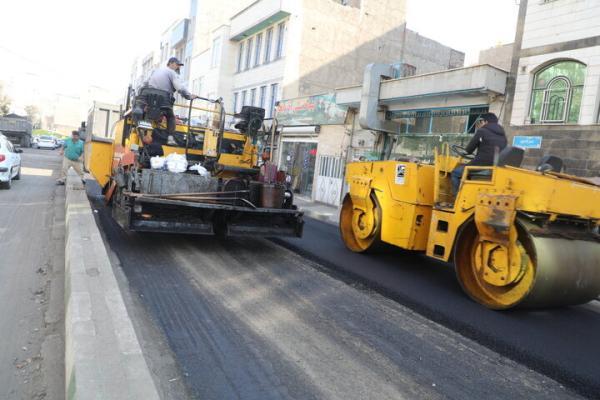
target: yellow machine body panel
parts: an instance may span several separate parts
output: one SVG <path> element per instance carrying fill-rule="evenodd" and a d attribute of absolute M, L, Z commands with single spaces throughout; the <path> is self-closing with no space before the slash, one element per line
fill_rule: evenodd
<path fill-rule="evenodd" d="M 372 212 L 369 207 L 371 195 L 375 197 L 382 214 L 380 236 L 382 241 L 404 248 L 414 250 L 425 250 L 433 200 L 433 166 L 407 162 L 384 161 L 382 162 L 369 162 L 353 163 L 348 165 L 346 174 L 350 189 L 349 193 L 355 206 L 362 209 L 366 214 L 365 222 L 376 217 L 367 215 Z"/>
<path fill-rule="evenodd" d="M 173 146 L 163 145 L 162 147 L 164 155 L 164 156 L 168 156 L 170 154 L 174 153 L 178 154 L 182 154 L 182 155 L 186 153 L 186 149 L 181 147 L 177 147 Z M 187 153 L 193 155 L 202 155 L 204 154 L 202 150 L 196 149 L 188 149 Z"/>
<path fill-rule="evenodd" d="M 97 138 L 92 135 L 86 139 L 84 154 L 84 166 L 94 177 L 103 188 L 109 182 L 112 171 L 112 165 L 114 150 L 113 145 L 114 147 L 113 141 L 109 139 Z"/>
<path fill-rule="evenodd" d="M 252 142 L 251 138 L 245 135 L 234 132 L 225 131 L 223 134 L 223 142 L 221 146 L 221 153 L 218 160 L 218 164 L 237 169 L 251 169 L 258 164 L 258 152 L 256 147 Z M 210 147 L 206 140 L 204 146 L 204 148 L 206 153 L 216 153 L 216 149 L 217 143 L 214 141 L 210 141 Z"/>

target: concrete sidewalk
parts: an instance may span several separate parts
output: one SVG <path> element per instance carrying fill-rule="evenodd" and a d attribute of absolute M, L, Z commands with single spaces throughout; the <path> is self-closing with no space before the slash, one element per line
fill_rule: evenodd
<path fill-rule="evenodd" d="M 339 220 L 340 207 L 336 207 L 331 205 L 312 201 L 308 198 L 298 196 L 294 196 L 294 203 L 298 206 L 299 210 L 304 211 L 305 216 L 338 226 Z"/>
<path fill-rule="evenodd" d="M 75 173 L 70 171 L 67 182 L 66 195 L 65 299 L 65 381 L 67 399 L 160 399 L 144 357 L 121 293 L 83 186 Z"/>

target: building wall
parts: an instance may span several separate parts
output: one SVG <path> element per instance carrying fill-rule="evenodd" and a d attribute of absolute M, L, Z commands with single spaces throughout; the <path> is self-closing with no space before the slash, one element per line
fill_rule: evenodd
<path fill-rule="evenodd" d="M 198 0 L 198 5 L 195 25 L 193 30 L 194 34 L 193 39 L 193 56 L 204 52 L 212 46 L 213 35 L 213 31 L 217 28 L 223 25 L 228 25 L 231 17 L 237 12 L 242 10 L 251 4 L 256 0 L 229 0 L 225 1 L 203 0 Z"/>
<path fill-rule="evenodd" d="M 548 126 L 541 130 L 532 130 L 531 127 L 523 127 L 511 126 L 511 137 L 517 135 L 522 135 L 527 136 L 532 135 L 543 136 L 542 149 L 527 149 L 523 165 L 528 168 L 533 168 L 537 166 L 542 156 L 550 154 L 557 156 L 563 159 L 567 173 L 579 176 L 588 177 L 596 177 L 600 176 L 600 130 L 597 126 L 592 125 L 588 126 Z"/>
<path fill-rule="evenodd" d="M 282 88 L 286 78 L 297 63 L 299 40 L 298 32 L 299 2 L 291 5 L 298 8 L 288 17 L 271 24 L 256 32 L 250 37 L 238 42 L 231 42 L 234 48 L 233 67 L 233 80 L 232 91 L 238 95 L 237 110 L 242 109 L 242 93 L 246 91 L 246 105 L 259 106 L 260 91 L 261 87 L 265 87 L 265 93 L 264 106 L 267 117 L 272 117 L 271 105 L 282 98 Z M 284 28 L 282 40 L 283 52 L 281 56 L 277 56 L 278 33 L 280 26 Z M 250 68 L 246 69 L 246 53 L 250 42 L 251 44 Z M 267 38 L 269 29 L 272 33 L 269 56 L 267 59 Z M 250 104 L 250 94 L 253 88 L 256 92 L 254 104 Z M 261 41 L 260 50 L 257 54 L 256 49 L 258 37 Z M 238 72 L 238 62 L 241 53 L 241 68 Z M 276 85 L 275 90 L 272 85 Z"/>
<path fill-rule="evenodd" d="M 593 124 L 598 122 L 598 107 L 600 84 L 600 46 L 596 46 L 573 50 L 543 54 L 529 57 L 520 57 L 519 62 L 514 97 L 514 101 L 511 122 L 512 125 L 528 125 L 531 101 L 531 93 L 535 70 L 553 60 L 568 59 L 572 59 L 582 62 L 587 65 L 585 82 L 583 91 L 583 95 L 579 119 L 579 125 L 586 125 Z M 538 125 L 538 129 L 543 130 L 545 125 Z"/>
<path fill-rule="evenodd" d="M 329 0 L 304 0 L 301 40 L 297 82 L 291 81 L 284 86 L 284 98 L 290 98 L 325 92 L 341 86 L 351 85 L 361 81 L 365 65 L 375 61 L 389 63 L 400 62 L 406 15 L 406 0 L 364 0 L 359 8 L 348 6 Z"/>
<path fill-rule="evenodd" d="M 598 35 L 600 16 L 600 3 L 596 0 L 557 0 L 545 2 L 537 0 L 529 0 L 525 22 L 522 45 L 522 49 L 548 45 L 586 38 Z"/>
<path fill-rule="evenodd" d="M 478 64 L 489 64 L 497 67 L 502 69 L 506 71 L 510 71 L 511 67 L 513 51 L 514 51 L 514 46 L 512 43 L 510 44 L 496 46 L 485 50 L 480 51 L 479 55 Z"/>
<path fill-rule="evenodd" d="M 418 34 L 417 32 L 407 29 L 405 33 L 404 47 L 401 58 L 403 62 L 416 67 L 416 74 L 423 74 L 435 72 L 443 70 L 463 67 L 465 57 L 464 53 L 453 49 L 433 40 Z"/>
<path fill-rule="evenodd" d="M 511 138 L 517 135 L 533 135 L 542 137 L 542 149 L 527 149 L 524 167 L 535 167 L 543 155 L 551 154 L 563 158 L 567 173 L 583 176 L 600 176 L 600 38 L 600 2 L 593 0 L 560 0 L 545 2 L 534 0 L 521 0 L 521 4 L 511 71 L 507 86 L 509 99 L 505 121 L 510 124 L 508 131 Z M 531 93 L 535 72 L 547 65 L 564 59 L 575 60 L 586 64 L 586 73 L 578 123 L 562 124 L 530 124 Z"/>

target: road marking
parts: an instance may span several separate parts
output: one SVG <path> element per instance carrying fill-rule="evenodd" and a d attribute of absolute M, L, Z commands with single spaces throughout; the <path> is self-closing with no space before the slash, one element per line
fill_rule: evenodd
<path fill-rule="evenodd" d="M 30 168 L 28 168 L 30 167 L 21 167 L 21 174 L 25 175 L 40 176 L 45 176 L 47 177 L 52 176 L 53 170 L 51 169 Z"/>

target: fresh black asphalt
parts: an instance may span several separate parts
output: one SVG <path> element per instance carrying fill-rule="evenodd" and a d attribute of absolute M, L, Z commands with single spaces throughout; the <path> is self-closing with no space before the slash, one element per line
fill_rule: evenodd
<path fill-rule="evenodd" d="M 498 312 L 488 310 L 470 300 L 460 289 L 451 266 L 419 255 L 392 248 L 384 249 L 380 254 L 362 255 L 351 253 L 342 244 L 336 227 L 316 220 L 307 219 L 303 239 L 274 239 L 276 243 L 320 264 L 317 268 L 354 286 L 361 286 L 379 293 L 506 356 L 547 375 L 588 397 L 600 397 L 600 346 L 598 335 L 600 328 L 599 308 L 584 306 L 538 311 L 521 310 Z M 111 220 L 107 210 L 102 208 L 96 192 L 90 195 L 99 210 L 99 220 L 111 247 L 118 255 L 131 287 L 139 293 L 166 333 L 172 348 L 177 355 L 185 375 L 206 371 L 207 365 L 200 362 L 215 356 L 209 348 L 195 355 L 184 349 L 222 337 L 215 345 L 218 351 L 239 352 L 240 348 L 234 344 L 237 333 L 215 320 L 224 310 L 189 284 L 189 277 L 179 268 L 174 267 L 172 254 L 160 250 L 161 243 L 189 242 L 189 237 L 178 236 L 142 235 L 126 234 Z M 195 393 L 206 393 L 206 383 L 192 380 L 190 385 Z M 183 325 L 209 337 L 190 337 L 180 330 Z M 170 316 L 171 311 L 183 307 L 187 320 L 179 314 Z M 227 381 L 214 382 L 217 387 L 227 388 Z M 206 303 L 207 307 L 191 304 L 195 301 Z M 255 337 L 247 340 L 258 343 L 261 338 Z M 256 395 L 260 398 L 260 388 L 256 388 Z M 252 363 L 243 366 L 253 368 Z M 279 366 L 285 370 L 291 366 Z"/>
<path fill-rule="evenodd" d="M 355 254 L 346 249 L 341 240 L 336 226 L 308 218 L 302 239 L 277 239 L 276 241 L 311 259 L 315 260 L 343 278 L 359 281 L 431 319 L 463 334 L 509 357 L 545 374 L 590 397 L 600 398 L 600 304 L 593 302 L 587 305 L 541 310 L 491 311 L 475 303 L 462 292 L 451 265 L 434 260 L 422 255 L 393 248 L 385 248 L 378 254 Z"/>

